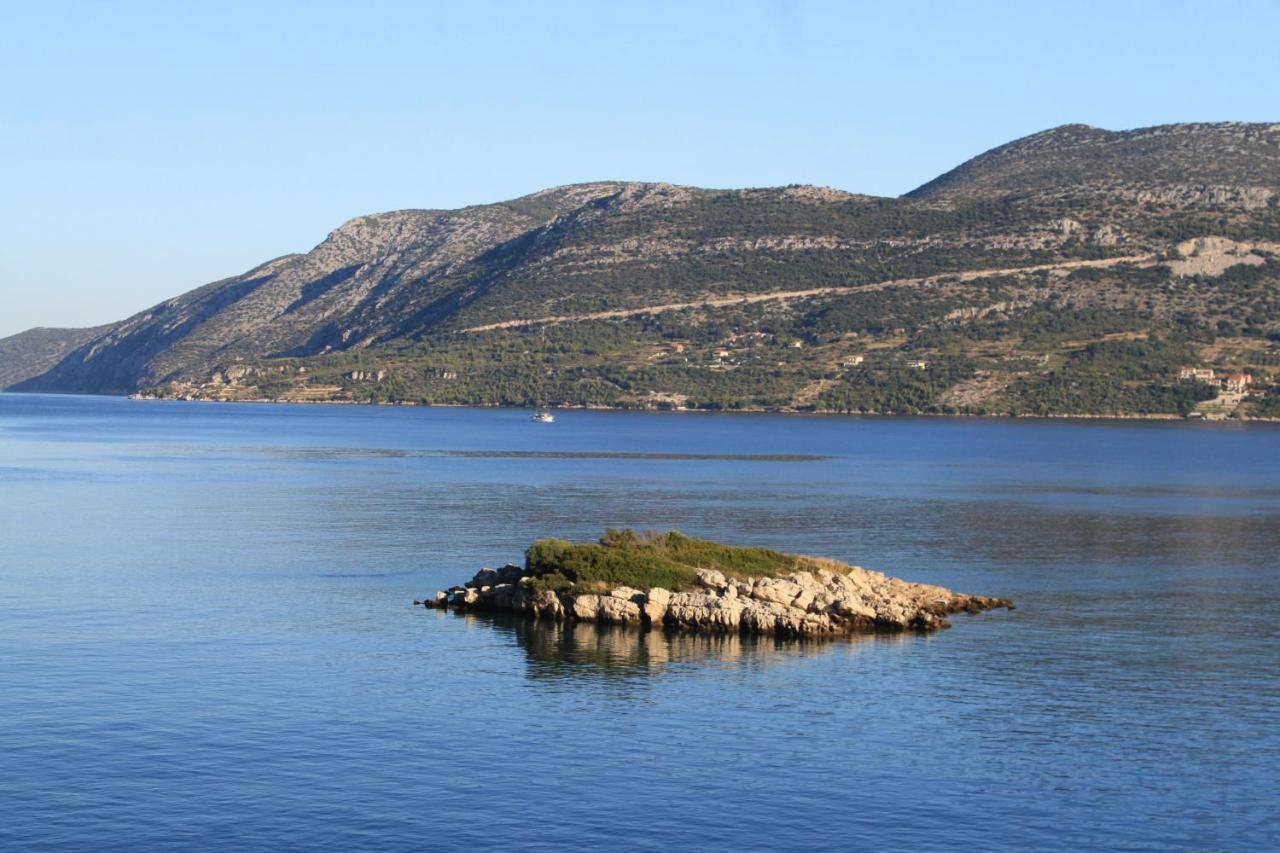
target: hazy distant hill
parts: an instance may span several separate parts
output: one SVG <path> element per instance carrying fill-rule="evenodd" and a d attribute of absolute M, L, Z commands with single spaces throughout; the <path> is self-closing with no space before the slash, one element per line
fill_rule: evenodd
<path fill-rule="evenodd" d="M 895 411 L 1155 412 L 1188 410 L 1206 390 L 1176 380 L 1178 363 L 1199 361 L 1269 376 L 1280 315 L 1276 251 L 1280 243 L 1280 125 L 1233 124 L 1172 125 L 1117 133 L 1074 124 L 1030 136 L 979 156 L 900 199 L 875 198 L 808 186 L 722 191 L 660 184 L 606 182 L 557 188 L 504 203 L 446 211 L 399 211 L 351 219 L 307 254 L 280 257 L 246 273 L 199 288 L 80 340 L 66 338 L 56 365 L 26 356 L 32 347 L 3 341 L 8 381 L 19 389 L 118 393 L 144 390 L 203 397 L 391 400 L 501 404 L 661 405 Z"/>
<path fill-rule="evenodd" d="M 32 378 L 55 366 L 67 354 L 107 331 L 111 326 L 100 326 L 91 328 L 71 329 L 37 327 L 0 340 L 0 390 Z"/>

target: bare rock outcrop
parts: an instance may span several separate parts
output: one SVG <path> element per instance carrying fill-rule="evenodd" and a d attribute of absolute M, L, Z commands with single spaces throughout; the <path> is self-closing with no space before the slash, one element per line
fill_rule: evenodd
<path fill-rule="evenodd" d="M 524 613 L 537 618 L 600 623 L 701 633 L 740 633 L 800 637 L 816 637 L 879 631 L 932 630 L 949 627 L 949 614 L 1014 607 L 1008 599 L 958 593 L 937 586 L 907 582 L 855 566 L 811 558 L 802 558 L 807 569 L 776 577 L 729 578 L 719 571 L 699 570 L 696 589 L 673 591 L 658 587 L 642 590 L 622 586 L 596 592 L 567 592 L 541 588 L 534 573 L 511 563 L 499 569 L 483 568 L 467 583 L 436 593 L 422 602 L 426 608 Z"/>
<path fill-rule="evenodd" d="M 1280 246 L 1270 243 L 1256 243 L 1238 242 L 1221 236 L 1207 236 L 1184 241 L 1176 246 L 1177 257 L 1167 263 L 1175 276 L 1199 275 L 1210 278 L 1219 276 L 1235 265 L 1259 266 L 1265 263 L 1267 259 L 1258 252 L 1274 253 Z"/>

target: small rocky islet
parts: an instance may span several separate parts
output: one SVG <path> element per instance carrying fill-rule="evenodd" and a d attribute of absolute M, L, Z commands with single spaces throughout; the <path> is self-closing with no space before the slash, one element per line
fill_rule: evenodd
<path fill-rule="evenodd" d="M 734 633 L 796 637 L 824 637 L 884 631 L 929 631 L 949 627 L 948 615 L 961 612 L 976 613 L 997 608 L 1013 609 L 1009 599 L 953 592 L 940 586 L 908 582 L 874 571 L 828 559 L 786 554 L 768 549 L 728 546 L 675 533 L 639 535 L 630 530 L 609 530 L 598 543 L 576 544 L 554 539 L 537 540 L 527 551 L 525 565 L 508 564 L 499 569 L 483 568 L 467 582 L 435 593 L 421 602 L 426 608 L 520 613 L 549 620 L 589 622 L 700 633 Z"/>

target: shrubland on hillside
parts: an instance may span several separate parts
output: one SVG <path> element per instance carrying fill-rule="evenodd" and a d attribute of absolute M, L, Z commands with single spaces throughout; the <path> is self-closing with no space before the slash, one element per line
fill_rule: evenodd
<path fill-rule="evenodd" d="M 116 324 L 92 330 L 35 330 L 0 342 L 0 378 L 11 390 L 146 394 L 203 398 L 392 402 L 897 412 L 1278 415 L 1280 358 L 1280 125 L 1230 124 L 1172 125 L 1120 133 L 1070 125 L 1024 138 L 981 155 L 901 198 L 876 198 L 816 187 L 716 190 L 658 184 L 606 182 L 557 188 L 507 202 L 448 211 L 412 210 L 358 217 L 341 226 L 309 253 L 279 257 L 243 274 L 183 294 Z M 1215 371 L 1185 379 L 1186 366 Z"/>

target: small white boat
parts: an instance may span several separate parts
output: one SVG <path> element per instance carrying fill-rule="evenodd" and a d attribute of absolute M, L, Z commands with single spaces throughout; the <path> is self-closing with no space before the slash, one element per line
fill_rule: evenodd
<path fill-rule="evenodd" d="M 553 423 L 555 419 L 551 412 L 545 408 L 538 411 L 532 416 L 531 420 L 535 422 L 546 423 Z"/>

